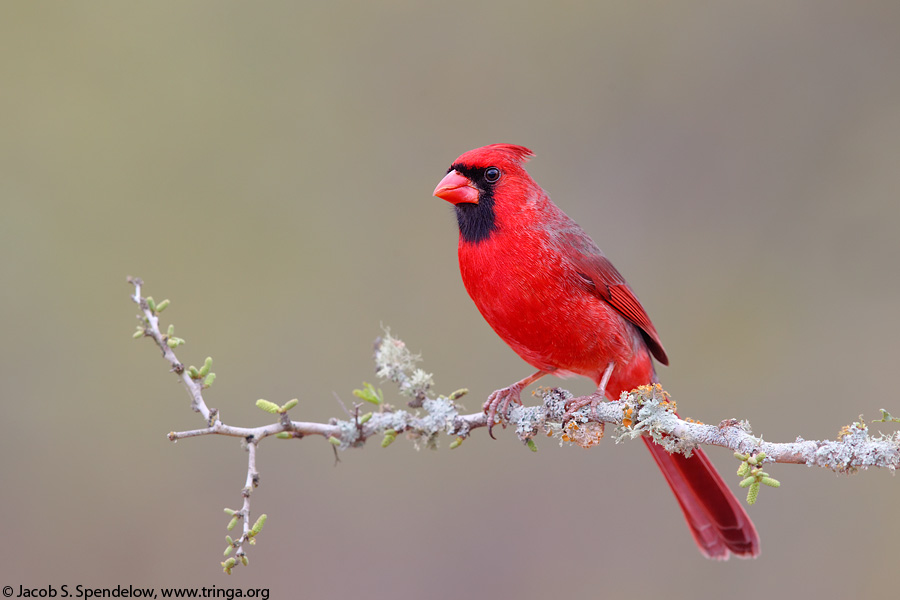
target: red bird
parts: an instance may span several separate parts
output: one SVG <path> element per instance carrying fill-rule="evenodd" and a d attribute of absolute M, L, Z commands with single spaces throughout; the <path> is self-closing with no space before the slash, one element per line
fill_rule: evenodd
<path fill-rule="evenodd" d="M 461 275 L 466 289 L 487 322 L 516 353 L 537 370 L 534 374 L 491 394 L 484 406 L 491 427 L 498 409 L 504 416 L 511 402 L 521 404 L 520 391 L 547 373 L 562 376 L 580 375 L 591 378 L 599 387 L 592 397 L 568 407 L 567 414 L 609 396 L 614 398 L 641 385 L 657 382 L 653 358 L 666 366 L 668 359 L 657 332 L 630 286 L 588 235 L 553 203 L 544 190 L 533 181 L 522 165 L 534 154 L 520 145 L 495 144 L 465 152 L 453 163 L 433 194 L 454 204 L 460 232 L 458 250 Z M 739 557 L 756 557 L 759 552 L 759 540 L 754 525 L 702 450 L 696 448 L 690 458 L 667 451 L 644 436 L 644 440 L 678 500 L 699 550 L 708 558 L 724 560 L 732 553 Z"/>

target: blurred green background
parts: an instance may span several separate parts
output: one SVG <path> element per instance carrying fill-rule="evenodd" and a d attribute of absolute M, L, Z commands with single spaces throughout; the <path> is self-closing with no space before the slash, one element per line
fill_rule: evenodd
<path fill-rule="evenodd" d="M 769 469 L 784 484 L 749 510 L 763 538 L 763 556 L 755 562 L 710 563 L 698 554 L 671 495 L 642 445 L 606 443 L 590 451 L 543 442 L 533 455 L 504 430 L 495 443 L 480 432 L 456 451 L 416 452 L 409 442 L 348 452 L 335 467 L 330 445 L 320 440 L 263 443 L 252 510 L 270 515 L 249 566 L 227 579 L 219 568 L 227 520 L 221 508 L 239 504 L 247 457 L 232 438 L 166 441 L 166 432 L 202 425 L 150 341 L 130 339 L 136 322 L 125 275 L 142 276 L 150 296 L 173 299 L 165 318 L 187 342 L 178 354 L 192 364 L 212 354 L 219 380 L 206 397 L 232 425 L 269 423 L 253 401 L 302 399 L 294 418 L 318 421 L 343 414 L 333 393 L 350 402 L 352 389 L 372 378 L 371 343 L 384 323 L 423 356 L 442 393 L 469 386 L 468 408 L 475 410 L 488 393 L 531 372 L 484 324 L 459 281 L 453 211 L 430 193 L 456 155 L 487 143 L 510 142 L 533 148 L 532 175 L 597 241 L 636 289 L 662 336 L 673 364 L 659 373 L 684 414 L 707 422 L 744 417 L 769 441 L 830 438 L 861 413 L 873 419 L 881 406 L 900 413 L 896 387 L 900 292 L 900 4 L 893 2 L 392 2 L 7 2 L 0 9 L 0 275 L 2 300 L 0 480 L 6 542 L 0 548 L 0 585 L 269 586 L 273 597 L 473 598 L 486 597 L 758 597 L 752 575 L 778 597 L 873 597 L 896 592 L 899 481 L 884 471 L 846 477 L 791 465 Z M 727 451 L 709 452 L 727 477 L 738 466 Z M 591 389 L 586 381 L 566 381 L 575 393 Z"/>

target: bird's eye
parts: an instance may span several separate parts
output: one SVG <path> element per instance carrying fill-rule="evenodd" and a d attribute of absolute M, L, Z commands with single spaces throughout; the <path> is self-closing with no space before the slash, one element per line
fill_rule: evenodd
<path fill-rule="evenodd" d="M 501 175 L 501 171 L 495 167 L 490 167 L 485 170 L 484 175 L 486 182 L 493 183 L 498 181 Z"/>

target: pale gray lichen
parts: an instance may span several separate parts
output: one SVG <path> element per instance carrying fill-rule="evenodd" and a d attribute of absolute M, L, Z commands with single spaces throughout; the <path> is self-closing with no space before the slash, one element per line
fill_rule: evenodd
<path fill-rule="evenodd" d="M 874 438 L 868 435 L 868 428 L 860 423 L 854 423 L 853 426 L 846 427 L 839 442 L 829 442 L 823 443 L 816 449 L 815 453 L 807 458 L 807 465 L 826 466 L 838 472 L 851 474 L 861 469 L 865 470 L 871 467 L 883 467 L 895 472 L 897 464 L 898 444 L 900 440 L 897 434 L 889 436 L 880 435 Z"/>
<path fill-rule="evenodd" d="M 679 435 L 672 435 L 679 427 L 681 421 L 674 411 L 673 406 L 658 386 L 652 386 L 649 390 L 634 394 L 623 392 L 619 401 L 625 404 L 626 419 L 616 427 L 613 433 L 614 438 L 617 443 L 644 435 L 648 436 L 671 453 L 679 453 L 689 456 L 699 443 L 685 430 L 679 430 Z"/>
<path fill-rule="evenodd" d="M 349 421 L 342 421 L 338 420 L 336 424 L 340 427 L 340 435 L 338 439 L 341 441 L 340 445 L 336 447 L 340 450 L 345 450 L 354 445 L 359 437 L 359 431 L 355 422 Z"/>
<path fill-rule="evenodd" d="M 534 437 L 542 426 L 546 421 L 546 409 L 544 405 L 528 407 L 517 405 L 509 412 L 509 422 L 516 425 L 516 434 L 521 441 L 525 442 L 529 439 Z"/>
<path fill-rule="evenodd" d="M 412 405 L 418 407 L 427 396 L 427 392 L 433 387 L 433 379 L 432 375 L 417 367 L 416 363 L 421 360 L 420 355 L 411 353 L 403 341 L 393 337 L 388 329 L 385 329 L 383 337 L 377 341 L 375 351 L 376 374 L 381 378 L 389 379 L 398 385 L 401 394 L 413 399 Z"/>
<path fill-rule="evenodd" d="M 421 427 L 423 431 L 429 434 L 435 434 L 445 430 L 450 434 L 455 418 L 459 415 L 457 405 L 443 395 L 435 399 L 426 399 L 423 403 L 423 407 L 426 412 L 425 416 L 421 418 Z"/>
<path fill-rule="evenodd" d="M 575 396 L 567 390 L 559 388 L 552 388 L 548 389 L 544 388 L 542 392 L 543 405 L 546 411 L 546 420 L 558 423 L 562 421 L 565 413 L 567 403 Z"/>
<path fill-rule="evenodd" d="M 427 372 L 420 368 L 416 368 L 409 378 L 409 389 L 408 394 L 416 398 L 424 398 L 433 385 L 433 378 L 432 374 Z"/>

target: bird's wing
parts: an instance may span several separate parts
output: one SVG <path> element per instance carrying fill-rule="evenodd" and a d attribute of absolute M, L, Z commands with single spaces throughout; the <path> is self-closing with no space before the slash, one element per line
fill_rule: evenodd
<path fill-rule="evenodd" d="M 608 303 L 629 321 L 639 328 L 653 356 L 662 364 L 668 365 L 668 359 L 655 328 L 642 305 L 624 278 L 585 232 L 572 222 L 572 226 L 561 231 L 558 240 L 575 269 L 586 290 Z"/>

